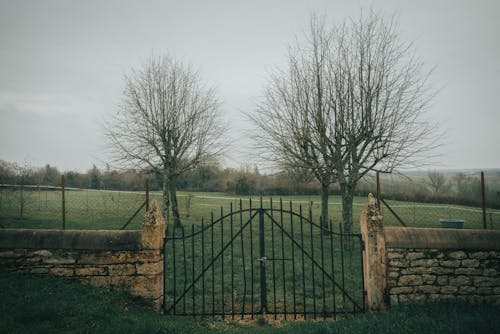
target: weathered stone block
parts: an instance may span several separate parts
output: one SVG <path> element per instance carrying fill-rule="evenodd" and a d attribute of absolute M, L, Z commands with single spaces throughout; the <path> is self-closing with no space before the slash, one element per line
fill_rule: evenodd
<path fill-rule="evenodd" d="M 441 276 L 437 276 L 437 284 L 441 286 L 448 285 L 448 276 L 444 275 L 439 275 Z"/>
<path fill-rule="evenodd" d="M 34 251 L 33 254 L 35 256 L 47 257 L 51 257 L 53 254 L 53 253 L 47 250 L 37 250 L 39 251 Z"/>
<path fill-rule="evenodd" d="M 423 283 L 428 284 L 434 284 L 435 280 L 436 282 L 436 275 L 424 274 L 422 275 Z"/>
<path fill-rule="evenodd" d="M 448 258 L 453 259 L 459 260 L 460 259 L 465 259 L 467 258 L 467 254 L 463 251 L 455 251 L 448 253 Z"/>
<path fill-rule="evenodd" d="M 461 286 L 460 288 L 459 286 L 458 293 L 461 294 L 474 294 L 476 290 L 477 289 L 473 286 Z"/>
<path fill-rule="evenodd" d="M 42 257 L 38 256 L 34 256 L 32 257 L 24 258 L 19 260 L 22 261 L 28 264 L 32 264 L 30 265 L 42 263 Z"/>
<path fill-rule="evenodd" d="M 391 278 L 397 278 L 401 275 L 400 274 L 399 272 L 395 270 L 392 270 L 388 272 L 388 277 Z"/>
<path fill-rule="evenodd" d="M 395 278 L 388 278 L 387 281 L 388 286 L 397 286 L 397 277 Z"/>
<path fill-rule="evenodd" d="M 422 252 L 411 252 L 407 254 L 406 258 L 410 260 L 415 260 L 424 258 L 424 253 Z"/>
<path fill-rule="evenodd" d="M 440 288 L 440 292 L 443 294 L 449 294 L 456 293 L 458 291 L 458 287 L 457 286 L 453 286 L 447 285 L 449 286 L 443 286 Z"/>
<path fill-rule="evenodd" d="M 111 276 L 110 279 L 110 285 L 114 287 L 122 287 L 126 290 L 131 286 L 136 278 L 137 277 L 131 276 Z"/>
<path fill-rule="evenodd" d="M 163 262 L 150 262 L 152 263 L 137 264 L 136 266 L 137 274 L 142 275 L 155 275 L 160 273 L 163 272 Z"/>
<path fill-rule="evenodd" d="M 48 274 L 49 272 L 49 268 L 45 267 L 41 267 L 39 268 L 34 268 L 30 270 L 30 273 L 33 274 Z"/>
<path fill-rule="evenodd" d="M 141 253 L 125 251 L 122 251 L 118 252 L 114 252 L 111 256 L 111 263 L 134 263 L 141 260 Z"/>
<path fill-rule="evenodd" d="M 392 259 L 394 260 L 389 260 L 389 265 L 390 267 L 405 268 L 409 266 L 410 262 L 409 260 L 403 259 Z"/>
<path fill-rule="evenodd" d="M 73 276 L 74 274 L 74 269 L 70 267 L 55 267 L 50 269 L 50 273 L 56 276 Z"/>
<path fill-rule="evenodd" d="M 139 261 L 146 262 L 152 262 L 161 261 L 163 257 L 162 258 L 163 254 L 162 251 L 158 250 L 143 250 L 138 253 L 139 259 Z"/>
<path fill-rule="evenodd" d="M 492 277 L 497 276 L 498 273 L 496 269 L 494 268 L 488 268 L 484 269 L 482 274 L 485 276 L 490 276 Z"/>
<path fill-rule="evenodd" d="M 73 264 L 76 262 L 74 258 L 68 257 L 51 257 L 43 259 L 43 263 L 48 264 L 60 265 Z"/>
<path fill-rule="evenodd" d="M 474 285 L 477 287 L 494 286 L 494 278 L 490 277 L 482 276 L 475 276 L 474 279 Z"/>
<path fill-rule="evenodd" d="M 102 267 L 88 267 L 76 268 L 75 271 L 75 275 L 78 276 L 95 276 L 104 275 L 108 274 L 106 268 L 101 266 Z"/>
<path fill-rule="evenodd" d="M 444 253 L 442 252 L 438 252 L 438 254 L 433 257 L 436 259 L 440 259 L 438 260 L 443 259 L 446 257 Z"/>
<path fill-rule="evenodd" d="M 463 275 L 459 275 L 461 276 L 453 277 L 449 277 L 449 285 L 456 286 L 462 286 L 469 285 L 472 283 L 472 279 L 470 277 Z"/>
<path fill-rule="evenodd" d="M 435 267 L 422 268 L 420 271 L 422 273 L 433 274 L 437 275 L 450 274 L 454 272 L 456 270 L 453 268 L 447 268 L 439 266 Z"/>
<path fill-rule="evenodd" d="M 480 264 L 478 259 L 465 259 L 467 260 L 462 260 L 462 266 L 465 267 L 472 267 L 474 268 L 479 267 L 479 263 Z"/>
<path fill-rule="evenodd" d="M 439 261 L 434 259 L 421 259 L 419 260 L 415 260 L 411 261 L 411 265 L 415 267 L 433 267 L 439 265 Z"/>
<path fill-rule="evenodd" d="M 401 294 L 407 294 L 413 292 L 414 288 L 413 287 L 409 287 L 406 286 L 402 287 L 395 287 L 391 289 L 390 288 L 389 294 L 393 295 L 394 294 L 398 295 Z"/>
<path fill-rule="evenodd" d="M 480 251 L 482 252 L 474 252 L 470 254 L 469 255 L 470 258 L 475 259 L 484 260 L 482 259 L 487 259 L 489 255 L 488 252 L 484 252 Z"/>
<path fill-rule="evenodd" d="M 444 261 L 440 261 L 441 266 L 448 268 L 456 268 L 460 266 L 460 261 L 458 260 L 442 260 Z"/>
<path fill-rule="evenodd" d="M 398 285 L 401 286 L 406 286 L 411 285 L 409 286 L 420 285 L 423 283 L 422 277 L 419 275 L 401 275 L 398 281 Z"/>
<path fill-rule="evenodd" d="M 117 276 L 132 275 L 136 273 L 134 264 L 116 264 L 114 265 L 108 265 L 107 268 L 109 275 Z"/>
<path fill-rule="evenodd" d="M 482 273 L 480 269 L 474 268 L 457 268 L 454 273 L 457 275 L 466 275 L 470 276 L 475 275 L 479 275 Z"/>
<path fill-rule="evenodd" d="M 500 286 L 496 286 L 495 288 L 494 286 L 494 290 L 493 293 L 497 295 L 500 295 Z M 499 297 L 500 299 L 500 296 Z"/>
<path fill-rule="evenodd" d="M 440 288 L 439 286 L 429 285 L 420 285 L 422 286 L 418 286 L 416 291 L 421 293 L 430 294 L 435 294 L 440 292 Z"/>
<path fill-rule="evenodd" d="M 421 303 L 426 301 L 426 295 L 422 294 L 408 294 L 410 295 L 405 295 L 407 296 L 409 301 L 411 301 L 415 303 Z"/>
<path fill-rule="evenodd" d="M 156 298 L 161 294 L 163 281 L 160 276 L 147 277 L 139 276 L 131 283 L 130 289 L 130 293 L 147 298 Z"/>
<path fill-rule="evenodd" d="M 393 252 L 389 252 L 387 253 L 387 257 L 389 260 L 396 259 L 400 259 L 404 258 L 404 253 L 400 252 L 396 252 L 392 251 Z"/>
<path fill-rule="evenodd" d="M 432 271 L 427 268 L 423 267 L 410 267 L 406 268 L 401 268 L 401 275 L 406 275 L 419 274 L 426 273 L 430 271 Z"/>

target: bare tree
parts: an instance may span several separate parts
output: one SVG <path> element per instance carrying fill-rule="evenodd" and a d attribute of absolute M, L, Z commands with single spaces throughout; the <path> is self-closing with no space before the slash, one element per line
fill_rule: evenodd
<path fill-rule="evenodd" d="M 427 174 L 427 183 L 431 189 L 433 193 L 438 194 L 446 191 L 449 189 L 449 185 L 447 182 L 446 176 L 442 173 L 435 171 L 428 171 Z"/>
<path fill-rule="evenodd" d="M 373 169 L 388 171 L 420 161 L 433 146 L 434 127 L 423 118 L 433 94 L 428 85 L 429 73 L 423 72 L 423 64 L 414 56 L 411 44 L 401 43 L 397 37 L 397 28 L 393 20 L 388 22 L 371 12 L 368 17 L 347 21 L 342 26 L 327 29 L 323 19 L 312 17 L 310 31 L 304 44 L 291 48 L 287 69 L 279 69 L 272 73 L 262 102 L 253 118 L 260 131 L 258 139 L 262 147 L 270 147 L 275 160 L 281 165 L 290 165 L 311 170 L 322 186 L 322 217 L 327 218 L 327 185 L 335 181 L 339 182 L 342 195 L 343 210 L 342 217 L 346 233 L 352 231 L 352 207 L 354 194 L 358 181 Z"/>
<path fill-rule="evenodd" d="M 274 162 L 284 170 L 293 170 L 300 174 L 312 174 L 319 182 L 321 186 L 321 218 L 322 227 L 326 228 L 328 221 L 328 192 L 330 184 L 336 180 L 333 156 L 337 156 L 339 152 L 332 142 L 337 132 L 334 114 L 329 103 L 328 73 L 331 36 L 326 32 L 323 23 L 313 18 L 311 22 L 311 29 L 307 47 L 303 48 L 299 46 L 291 47 L 288 56 L 288 66 L 283 69 L 277 68 L 272 72 L 262 101 L 254 114 L 249 116 L 260 130 L 255 136 L 266 158 Z"/>
<path fill-rule="evenodd" d="M 168 56 L 153 57 L 139 70 L 135 70 L 126 77 L 122 103 L 119 111 L 107 126 L 107 134 L 113 151 L 118 161 L 124 164 L 145 167 L 163 176 L 163 213 L 167 223 L 169 219 L 169 210 L 171 205 L 173 216 L 174 226 L 180 226 L 180 218 L 176 192 L 178 176 L 220 153 L 220 139 L 223 131 L 218 112 L 219 103 L 214 89 L 203 86 L 199 75 L 188 67 Z"/>

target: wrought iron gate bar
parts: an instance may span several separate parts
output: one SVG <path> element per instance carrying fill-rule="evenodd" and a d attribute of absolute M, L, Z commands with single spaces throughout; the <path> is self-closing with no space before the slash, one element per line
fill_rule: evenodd
<path fill-rule="evenodd" d="M 210 267 L 213 267 L 213 264 L 222 254 L 237 237 L 243 230 L 246 226 L 250 224 L 252 220 L 255 216 L 257 212 L 244 224 L 243 229 L 242 229 L 235 235 L 231 239 L 215 257 L 213 257 L 211 262 L 204 268 L 203 267 L 202 273 L 197 276 L 195 280 L 191 283 L 183 293 L 183 294 L 176 299 L 174 299 L 174 302 L 172 306 L 168 309 L 167 309 L 166 313 L 168 313 L 174 309 L 177 304 L 189 291 L 194 285 Z M 175 285 L 175 278 L 174 280 L 174 287 Z M 175 289 L 174 291 L 174 297 L 175 295 Z M 175 270 L 174 271 L 174 276 L 175 274 Z M 175 268 L 175 264 L 174 267 Z"/>
<path fill-rule="evenodd" d="M 276 319 L 277 306 L 276 303 L 276 276 L 275 263 L 273 260 L 272 264 L 272 268 L 273 296 L 273 310 L 275 321 Z M 271 230 L 272 250 L 272 258 L 275 258 L 275 246 L 274 248 L 275 242 L 275 237 L 274 224 L 271 225 Z M 270 203 L 271 211 L 271 216 L 272 214 L 272 199 Z"/>
<path fill-rule="evenodd" d="M 311 224 L 326 233 L 340 236 L 340 234 L 347 236 L 359 237 L 361 234 L 351 233 L 344 233 L 336 232 L 333 230 L 324 228 L 305 217 L 301 217 L 301 215 L 293 211 L 284 209 L 282 213 L 292 215 L 295 217 L 302 218 L 303 223 L 307 223 Z M 210 229 L 210 226 L 205 224 L 205 226 L 199 230 L 189 235 L 186 235 L 185 238 L 191 238 L 206 231 Z M 182 240 L 183 236 L 169 236 L 167 235 L 165 239 L 167 241 L 178 240 Z M 230 218 L 231 214 L 231 212 L 219 218 L 213 222 L 214 225 L 220 223 L 221 220 L 228 218 Z M 242 213 L 254 211 L 259 209 L 254 208 L 250 209 L 243 209 L 232 213 L 234 215 L 241 212 Z M 273 212 L 279 211 L 278 209 L 262 208 L 263 211 L 268 212 L 275 211 Z M 170 229 L 166 230 L 169 231 Z"/>
<path fill-rule="evenodd" d="M 289 237 L 292 242 L 296 244 L 305 256 L 308 257 L 312 264 L 313 264 L 320 270 L 325 273 L 326 277 L 334 283 L 341 290 L 344 295 L 347 295 L 347 298 L 357 307 L 362 311 L 362 307 L 358 305 L 357 304 L 354 299 L 351 298 L 347 293 L 344 288 L 339 285 L 334 279 L 333 276 L 331 276 L 327 273 L 325 271 L 320 265 L 304 248 L 299 245 L 298 245 L 297 241 L 293 240 L 290 235 L 287 231 L 283 232 Z M 282 227 L 266 212 L 266 214 L 272 221 L 275 224 L 280 228 Z M 342 237 L 342 235 L 346 235 L 360 237 L 359 235 L 353 234 L 340 234 Z M 342 255 L 341 258 L 343 258 L 343 250 L 341 247 L 341 251 Z M 344 271 L 342 271 L 343 280 L 344 278 Z"/>
<path fill-rule="evenodd" d="M 298 318 L 297 317 L 296 302 L 296 282 L 295 284 L 296 279 L 295 272 L 296 268 L 295 267 L 295 261 L 292 261 L 292 285 L 293 307 L 293 311 L 294 319 Z M 293 216 L 294 215 L 290 214 L 290 224 L 291 234 L 292 240 L 294 237 L 294 231 Z M 295 259 L 295 247 L 294 243 L 291 243 L 292 259 Z M 282 210 L 283 206 L 282 199 L 280 197 L 280 207 Z M 290 213 L 292 210 L 292 203 L 290 200 Z"/>
<path fill-rule="evenodd" d="M 190 231 L 170 229 L 171 235 L 165 236 L 165 264 L 171 266 L 169 271 L 165 271 L 165 285 L 170 287 L 164 298 L 164 309 L 167 314 L 218 317 L 235 319 L 236 315 L 253 319 L 256 314 L 273 313 L 275 320 L 279 314 L 286 320 L 289 314 L 296 320 L 300 313 L 301 318 L 334 317 L 340 313 L 355 313 L 364 310 L 365 295 L 364 290 L 361 234 L 343 233 L 341 223 L 338 232 L 333 230 L 333 223 L 314 223 L 311 206 L 305 217 L 300 203 L 298 212 L 294 211 L 292 201 L 288 201 L 290 207 L 285 209 L 281 198 L 275 207 L 272 197 L 265 208 L 261 197 L 260 202 L 255 208 L 250 198 L 248 208 L 243 209 L 241 198 L 236 212 L 231 201 L 228 213 L 220 207 L 220 217 L 216 220 L 212 211 L 209 225 L 202 219 L 200 229 L 191 224 Z M 205 234 L 209 234 L 210 245 L 206 245 Z M 259 279 L 255 280 L 256 273 L 254 263 L 257 267 Z M 254 243 L 258 243 L 258 250 L 254 254 Z M 357 276 L 361 270 L 361 278 L 356 280 Z M 258 233 L 255 240 L 253 233 Z M 346 282 L 347 272 L 350 276 Z M 258 215 L 258 225 L 255 220 Z"/>
<path fill-rule="evenodd" d="M 287 310 L 286 293 L 286 282 L 285 277 L 286 267 L 284 257 L 285 257 L 284 250 L 284 238 L 283 229 L 281 229 L 281 250 L 282 260 L 281 258 L 282 266 L 282 276 L 283 300 L 283 304 L 285 316 L 285 321 L 286 319 Z M 283 225 L 283 212 L 284 211 L 280 210 L 280 220 L 282 227 Z M 272 200 L 271 202 L 271 211 L 272 209 Z M 272 215 L 272 210 L 271 212 L 271 217 Z M 276 319 L 276 314 L 275 317 Z"/>

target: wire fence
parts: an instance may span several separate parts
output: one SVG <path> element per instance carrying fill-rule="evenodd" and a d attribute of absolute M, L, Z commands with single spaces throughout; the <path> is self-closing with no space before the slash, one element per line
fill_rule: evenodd
<path fill-rule="evenodd" d="M 463 228 L 486 229 L 500 229 L 500 175 L 486 171 L 481 179 L 481 173 L 440 175 L 436 184 L 431 183 L 429 175 L 423 175 L 408 177 L 380 174 L 378 185 L 375 178 L 361 185 L 359 191 L 377 194 L 384 217 L 384 224 L 390 226 L 431 227 L 441 227 L 441 220 L 455 221 L 463 221 Z M 149 194 L 146 185 L 144 191 L 121 191 L 68 188 L 48 186 L 0 185 L 0 228 L 99 229 L 140 229 L 150 195 L 161 202 L 161 194 L 157 192 Z M 229 207 L 231 201 L 235 206 L 241 197 L 233 197 L 217 193 L 206 193 L 198 194 L 186 193 L 179 195 L 179 209 L 184 222 L 197 224 L 212 211 L 217 212 L 221 206 Z M 305 211 L 311 209 L 315 217 L 320 215 L 320 203 L 317 196 L 290 196 L 284 201 L 293 201 L 293 205 L 302 205 Z M 329 203 L 331 219 L 336 223 L 342 222 L 342 205 L 339 197 L 332 196 Z M 364 196 L 354 199 L 353 216 L 355 230 L 366 199 Z M 242 200 L 246 206 L 248 197 Z"/>
<path fill-rule="evenodd" d="M 7 228 L 38 228 L 61 229 L 121 229 L 128 222 L 126 229 L 138 229 L 141 225 L 145 210 L 146 192 L 110 191 L 104 191 L 89 189 L 66 188 L 42 186 L 0 185 L 0 227 Z"/>
<path fill-rule="evenodd" d="M 485 172 L 455 173 L 447 174 L 432 172 L 411 177 L 406 177 L 377 173 L 376 188 L 377 197 L 384 216 L 384 224 L 414 227 L 447 227 L 485 229 L 500 229 L 500 175 L 496 172 L 491 173 Z"/>

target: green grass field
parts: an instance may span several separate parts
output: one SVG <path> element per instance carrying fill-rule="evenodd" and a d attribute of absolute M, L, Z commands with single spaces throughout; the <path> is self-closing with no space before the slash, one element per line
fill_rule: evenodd
<path fill-rule="evenodd" d="M 0 277 L 3 293 L 1 305 L 10 304 L 14 312 L 3 312 L 2 324 L 7 332 L 116 332 L 195 332 L 234 332 L 267 333 L 275 332 L 318 333 L 357 332 L 361 330 L 375 333 L 418 332 L 439 329 L 439 333 L 446 333 L 449 326 L 457 334 L 455 323 L 427 312 L 427 308 L 405 308 L 378 315 L 360 315 L 351 319 L 349 313 L 355 310 L 354 302 L 362 305 L 361 256 L 359 243 L 349 250 L 343 249 L 341 237 L 324 235 L 315 227 L 304 224 L 303 241 L 299 236 L 301 225 L 297 217 L 292 222 L 286 214 L 282 217 L 276 212 L 274 225 L 269 217 L 265 217 L 265 253 L 268 258 L 279 260 L 266 263 L 267 304 L 269 312 L 296 311 L 300 320 L 301 313 L 315 311 L 319 319 L 333 315 L 350 320 L 321 322 L 283 323 L 279 327 L 254 325 L 266 323 L 261 321 L 249 326 L 231 322 L 221 322 L 221 317 L 210 318 L 211 313 L 226 312 L 226 319 L 230 319 L 233 306 L 236 320 L 240 313 L 258 312 L 260 296 L 258 218 L 240 232 L 250 214 L 233 215 L 233 221 L 226 219 L 194 237 L 176 241 L 168 240 L 166 246 L 166 303 L 168 309 L 175 299 L 184 294 L 170 314 L 205 313 L 211 320 L 211 325 L 203 321 L 192 321 L 185 318 L 159 317 L 135 305 L 126 297 L 91 288 L 65 284 L 57 280 L 18 278 L 13 282 L 6 276 Z M 120 229 L 145 200 L 145 193 L 79 190 L 66 191 L 66 229 Z M 61 194 L 57 191 L 30 190 L 24 192 L 22 218 L 20 191 L 2 189 L 0 193 L 0 223 L 3 227 L 40 228 L 61 229 Z M 251 200 L 220 193 L 190 193 L 180 192 L 179 199 L 184 228 L 167 230 L 169 236 L 187 236 L 210 224 L 212 215 L 215 219 L 241 207 L 247 209 Z M 464 218 L 466 228 L 482 228 L 481 211 L 474 208 L 389 201 L 391 205 L 409 226 L 439 227 L 439 218 Z M 319 220 L 319 196 L 288 196 L 282 198 L 283 208 L 308 216 L 310 209 L 313 222 Z M 439 312 L 448 312 L 450 317 L 459 318 L 465 328 L 478 328 L 471 326 L 483 316 L 476 313 L 471 317 L 463 317 L 466 307 L 454 306 L 451 310 L 447 307 L 433 306 Z M 341 214 L 340 199 L 334 195 L 330 199 L 330 209 L 334 230 L 338 231 Z M 15 297 L 9 291 L 24 291 L 27 286 L 41 286 L 40 293 L 52 295 L 61 290 L 63 295 L 42 302 L 39 292 L 28 292 Z M 356 222 L 367 199 L 358 196 L 354 204 L 354 233 L 360 230 Z M 412 312 L 431 322 L 439 319 L 448 325 L 423 327 Z M 500 228 L 499 211 L 491 211 L 491 227 Z M 140 229 L 144 208 L 127 228 Z M 388 210 L 384 211 L 386 225 L 400 225 Z M 280 206 L 279 197 L 273 197 L 273 209 Z M 269 208 L 271 204 L 269 198 L 264 198 L 262 207 Z M 161 201 L 160 193 L 152 193 L 151 197 Z M 252 198 L 254 208 L 260 205 L 258 198 Z M 389 321 L 401 321 L 400 317 L 409 321 L 393 324 Z M 348 298 L 340 292 L 342 287 L 349 294 Z M 334 282 L 325 276 L 324 272 L 334 277 Z M 123 321 L 111 320 L 109 314 Z M 291 253 L 295 253 L 294 261 L 290 261 Z M 82 324 L 81 316 L 90 324 Z M 82 311 L 83 306 L 93 308 Z M 32 315 L 33 322 L 26 321 Z"/>
<path fill-rule="evenodd" d="M 68 190 L 66 194 L 66 229 L 120 229 L 145 200 L 145 194 L 140 192 L 127 192 L 80 190 Z M 32 228 L 46 228 L 57 229 L 62 227 L 62 209 L 61 192 L 33 189 L 23 191 L 22 198 L 20 190 L 0 189 L 0 224 L 5 227 Z M 408 226 L 421 227 L 439 227 L 439 218 L 465 219 L 465 228 L 483 228 L 481 209 L 454 205 L 437 205 L 409 202 L 387 201 Z M 202 216 L 208 220 L 212 211 L 218 217 L 222 205 L 227 213 L 231 202 L 236 208 L 241 198 L 221 193 L 193 193 L 179 192 L 179 206 L 182 219 L 187 227 L 191 224 L 200 225 Z M 282 196 L 286 208 L 292 202 L 293 210 L 298 211 L 300 205 L 305 213 L 311 208 L 315 221 L 319 218 L 320 207 L 319 196 Z M 330 217 L 336 226 L 341 220 L 341 202 L 339 196 L 331 196 L 329 205 Z M 488 210 L 487 223 L 489 229 L 500 229 L 500 210 Z M 356 197 L 354 201 L 354 232 L 359 230 L 358 218 L 366 200 L 364 197 Z M 385 225 L 392 226 L 400 225 L 394 216 L 383 206 Z M 127 229 L 139 229 L 144 213 L 144 208 L 129 225 Z M 155 192 L 150 196 L 161 202 L 161 193 Z M 248 197 L 241 197 L 243 206 L 247 208 L 249 201 Z M 264 204 L 268 206 L 269 198 L 264 198 Z M 275 196 L 275 206 L 280 196 Z M 254 203 L 259 198 L 253 197 Z M 23 209 L 21 214 L 21 202 Z"/>
<path fill-rule="evenodd" d="M 127 296 L 118 292 L 81 285 L 54 278 L 41 278 L 7 274 L 0 274 L 0 333 L 7 333 L 153 333 L 189 333 L 198 334 L 234 333 L 263 334 L 270 333 L 337 334 L 365 333 L 408 334 L 436 333 L 443 334 L 452 333 L 456 334 L 495 333 L 500 327 L 499 307 L 479 305 L 471 306 L 452 304 L 444 304 L 398 307 L 385 312 L 363 314 L 334 321 L 273 322 L 262 319 L 244 322 L 222 321 L 214 322 L 210 321 L 194 320 L 188 317 L 175 317 L 156 314 L 149 308 L 138 305 Z"/>
<path fill-rule="evenodd" d="M 213 229 L 182 241 L 167 241 L 166 264 L 167 281 L 175 284 L 166 284 L 166 300 L 168 308 L 180 296 L 185 295 L 170 313 L 202 313 L 209 314 L 223 312 L 230 315 L 234 305 L 235 318 L 240 313 L 258 312 L 260 293 L 258 224 L 257 218 L 239 234 L 240 227 L 248 220 L 248 212 L 242 216 L 234 215 L 232 229 L 230 219 L 216 225 Z M 265 218 L 265 251 L 267 258 L 286 259 L 268 262 L 266 273 L 268 307 L 272 311 L 301 313 L 314 311 L 320 318 L 325 311 L 329 315 L 355 311 L 355 304 L 362 305 L 361 257 L 359 242 L 349 251 L 342 250 L 340 236 L 322 236 L 318 228 L 310 229 L 310 224 L 305 224 L 304 241 L 299 238 L 300 225 L 297 216 L 292 224 L 288 215 L 282 218 L 276 213 L 277 224 L 272 224 L 269 216 Z M 81 190 L 68 190 L 66 194 L 66 229 L 120 229 L 144 201 L 145 193 Z M 5 227 L 38 228 L 61 228 L 61 192 L 41 190 L 35 188 L 23 193 L 23 210 L 21 218 L 21 194 L 19 190 L 0 190 L 0 223 Z M 168 229 L 169 236 L 174 235 L 178 237 L 200 231 L 203 220 L 205 228 L 209 227 L 213 214 L 214 220 L 240 207 L 247 209 L 251 200 L 220 193 L 191 193 L 179 192 L 179 202 L 183 223 L 183 229 Z M 465 228 L 482 228 L 481 210 L 461 206 L 437 205 L 389 201 L 390 205 L 409 226 L 439 227 L 439 218 L 465 219 Z M 284 209 L 302 213 L 308 218 L 310 209 L 313 222 L 318 222 L 320 210 L 319 196 L 287 196 L 282 198 L 274 197 L 272 206 L 276 209 L 282 204 Z M 338 231 L 341 214 L 340 198 L 333 195 L 330 199 L 330 211 L 334 230 Z M 365 197 L 356 197 L 354 203 L 354 233 L 360 232 L 357 220 L 366 201 Z M 400 225 L 390 211 L 383 207 L 385 225 Z M 139 230 L 145 210 L 143 208 L 127 228 Z M 491 227 L 500 229 L 500 212 L 491 210 Z M 161 193 L 153 192 L 150 197 L 161 202 Z M 269 208 L 271 203 L 269 198 L 263 198 L 263 207 Z M 259 198 L 252 198 L 253 207 L 259 207 Z M 314 264 L 308 256 L 312 254 L 318 263 Z M 227 245 L 231 245 L 223 253 L 217 254 Z M 342 288 L 348 293 L 348 297 L 341 293 Z M 295 245 L 290 236 L 295 233 Z M 335 282 L 329 279 L 328 275 L 335 277 Z M 294 260 L 289 259 L 294 252 Z"/>

